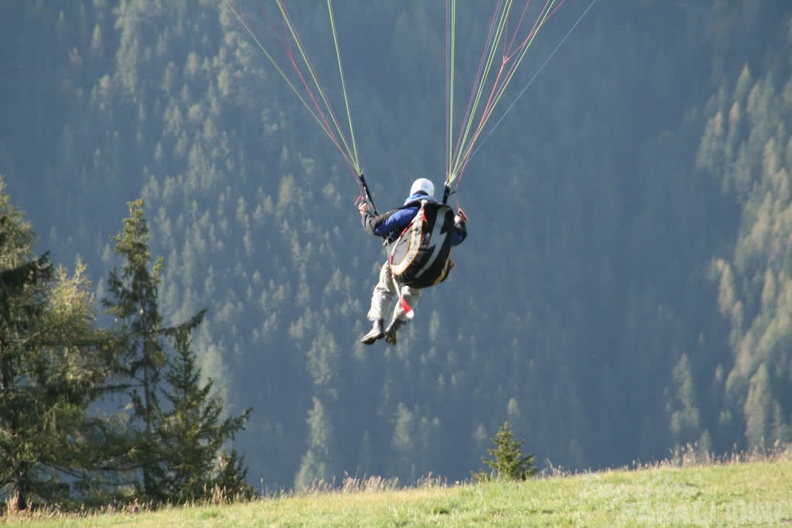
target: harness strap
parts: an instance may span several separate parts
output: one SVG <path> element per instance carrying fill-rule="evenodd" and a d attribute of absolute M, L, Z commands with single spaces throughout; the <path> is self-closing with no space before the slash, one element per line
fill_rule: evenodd
<path fill-rule="evenodd" d="M 390 274 L 392 281 L 398 295 L 399 299 L 399 303 L 403 310 L 406 318 L 409 320 L 413 319 L 414 315 L 414 312 L 412 308 L 407 302 L 402 294 L 401 290 L 402 286 L 395 277 L 393 273 L 392 266 L 392 255 L 389 261 Z"/>

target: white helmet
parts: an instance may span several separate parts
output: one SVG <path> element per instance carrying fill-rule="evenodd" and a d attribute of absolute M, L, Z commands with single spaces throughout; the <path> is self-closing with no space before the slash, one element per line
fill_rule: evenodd
<path fill-rule="evenodd" d="M 429 179 L 425 178 L 419 178 L 414 181 L 410 189 L 410 194 L 411 196 L 421 192 L 433 197 L 434 195 L 434 185 Z"/>

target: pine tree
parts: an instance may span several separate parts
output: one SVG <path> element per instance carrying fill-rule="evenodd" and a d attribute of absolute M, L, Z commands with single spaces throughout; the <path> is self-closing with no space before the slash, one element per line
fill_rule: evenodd
<path fill-rule="evenodd" d="M 21 214 L 10 207 L 8 195 L 0 195 L 0 491 L 10 496 L 10 503 L 17 509 L 24 508 L 29 501 L 49 494 L 37 485 L 36 467 L 44 455 L 36 444 L 40 436 L 35 434 L 41 427 L 45 410 L 37 384 L 28 382 L 29 375 L 35 371 L 35 346 L 32 342 L 41 325 L 45 307 L 44 284 L 49 278 L 52 268 L 47 255 L 34 259 L 30 258 L 33 236 L 29 226 L 22 221 Z"/>
<path fill-rule="evenodd" d="M 116 253 L 124 259 L 124 266 L 111 269 L 107 285 L 114 299 L 103 299 L 108 314 L 113 315 L 127 338 L 121 359 L 123 367 L 121 385 L 129 380 L 129 393 L 133 410 L 133 418 L 142 422 L 143 428 L 137 440 L 137 457 L 142 479 L 142 494 L 148 500 L 164 500 L 159 484 L 164 479 L 154 432 L 157 418 L 161 412 L 157 394 L 161 377 L 160 371 L 167 362 L 162 341 L 164 335 L 163 320 L 159 312 L 158 297 L 162 259 L 158 259 L 152 264 L 148 242 L 149 236 L 148 226 L 143 214 L 144 200 L 129 202 L 130 217 L 124 220 L 123 230 L 114 237 Z"/>
<path fill-rule="evenodd" d="M 88 408 L 103 391 L 104 382 L 111 370 L 113 358 L 107 335 L 94 327 L 94 301 L 90 292 L 91 286 L 83 274 L 84 266 L 78 264 L 76 273 L 71 278 L 63 268 L 53 269 L 47 254 L 37 258 L 30 256 L 34 233 L 19 211 L 10 206 L 0 178 L 0 497 L 12 508 L 18 509 L 39 503 L 55 503 L 68 508 L 77 490 L 80 501 L 92 495 L 108 460 L 107 450 L 95 441 L 106 430 L 103 420 L 89 416 Z"/>
<path fill-rule="evenodd" d="M 164 390 L 165 398 L 172 408 L 163 414 L 157 433 L 166 471 L 165 492 L 172 502 L 179 503 L 208 500 L 218 495 L 229 499 L 253 497 L 254 490 L 245 480 L 247 471 L 240 456 L 233 449 L 230 453 L 225 450 L 226 443 L 234 438 L 235 433 L 243 429 L 252 410 L 248 408 L 240 416 L 221 419 L 223 411 L 222 403 L 213 392 L 213 379 L 202 384 L 201 371 L 197 366 L 195 355 L 191 348 L 190 334 L 203 319 L 205 310 L 172 333 L 175 351 L 165 375 L 169 388 Z"/>
<path fill-rule="evenodd" d="M 221 490 L 229 498 L 251 496 L 252 490 L 245 480 L 246 469 L 236 452 L 224 453 L 224 446 L 244 425 L 250 413 L 247 409 L 241 416 L 221 420 L 222 405 L 212 392 L 212 380 L 201 386 L 201 374 L 190 346 L 190 333 L 203 321 L 205 310 L 198 313 L 187 322 L 169 327 L 164 325 L 159 308 L 160 273 L 163 263 L 160 257 L 152 263 L 148 244 L 149 232 L 143 213 L 143 200 L 130 202 L 130 217 L 124 221 L 124 229 L 115 238 L 116 250 L 125 260 L 124 266 L 112 269 L 108 283 L 114 300 L 104 300 L 108 313 L 116 316 L 126 337 L 123 358 L 124 368 L 119 385 L 128 382 L 133 418 L 143 429 L 137 431 L 135 468 L 143 481 L 138 483 L 138 498 L 157 503 L 179 503 L 207 498 L 214 490 Z M 165 344 L 167 338 L 172 340 L 175 350 L 174 356 L 169 359 Z M 162 395 L 171 408 L 165 409 L 160 401 Z"/>
<path fill-rule="evenodd" d="M 492 441 L 495 447 L 487 450 L 492 459 L 482 458 L 483 462 L 492 469 L 492 473 L 480 472 L 473 474 L 475 480 L 484 481 L 494 479 L 519 480 L 526 480 L 535 474 L 537 470 L 534 466 L 534 454 L 524 455 L 520 452 L 525 440 L 513 440 L 513 433 L 509 427 L 508 420 L 501 427 Z"/>

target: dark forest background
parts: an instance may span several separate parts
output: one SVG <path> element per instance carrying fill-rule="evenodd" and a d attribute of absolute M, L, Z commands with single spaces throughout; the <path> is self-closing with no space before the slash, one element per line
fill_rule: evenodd
<path fill-rule="evenodd" d="M 363 231 L 353 204 L 358 190 L 342 159 L 223 2 L 216 0 L 13 0 L 0 2 L 0 172 L 8 193 L 38 233 L 37 249 L 68 268 L 83 260 L 100 297 L 107 296 L 105 277 L 116 262 L 111 236 L 119 232 L 130 201 L 144 198 L 153 255 L 164 257 L 160 310 L 167 321 L 184 321 L 205 307 L 209 311 L 194 340 L 204 374 L 212 376 L 231 414 L 252 406 L 249 424 L 235 442 L 250 468 L 248 478 L 255 486 L 289 487 L 350 474 L 397 477 L 405 484 L 430 473 L 453 480 L 469 478 L 505 420 L 538 461 L 577 470 L 667 458 L 678 445 L 713 453 L 765 447 L 792 440 L 792 79 L 792 6 L 781 0 L 611 0 L 598 2 L 475 155 L 455 197 L 469 215 L 470 238 L 454 253 L 458 265 L 447 282 L 425 293 L 397 347 L 358 344 L 382 252 L 378 241 Z M 444 178 L 444 2 L 345 0 L 334 4 L 360 158 L 379 208 L 400 205 L 414 177 Z M 336 89 L 325 2 L 289 3 L 300 34 L 330 89 Z M 536 40 L 509 91 L 512 100 L 590 2 L 568 0 Z M 459 3 L 459 75 L 475 70 L 490 10 L 482 1 Z"/>

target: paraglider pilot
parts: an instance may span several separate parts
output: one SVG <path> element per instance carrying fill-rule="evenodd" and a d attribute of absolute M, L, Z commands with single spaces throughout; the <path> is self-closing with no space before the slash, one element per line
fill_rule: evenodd
<path fill-rule="evenodd" d="M 467 236 L 466 219 L 461 209 L 455 216 L 450 207 L 439 203 L 434 196 L 434 185 L 429 179 L 419 178 L 414 181 L 410 189 L 410 194 L 402 206 L 380 215 L 373 214 L 367 200 L 358 205 L 363 227 L 369 233 L 383 238 L 386 253 L 389 257 L 380 269 L 379 280 L 373 290 L 370 308 L 366 317 L 373 323 L 370 331 L 360 338 L 360 342 L 369 345 L 384 337 L 386 342 L 395 345 L 397 340 L 397 331 L 412 317 L 412 308 L 417 303 L 422 288 L 438 283 L 445 279 L 453 264 L 449 256 L 451 246 L 459 245 Z M 393 256 L 398 245 L 413 247 L 410 252 L 415 253 L 414 247 L 421 244 L 420 239 L 431 242 L 428 256 L 423 254 L 427 251 L 422 249 L 423 262 L 415 262 L 423 276 L 415 281 L 395 267 Z M 393 309 L 388 327 L 384 328 L 384 320 L 396 295 L 399 299 Z M 422 234 L 417 230 L 421 224 L 433 233 Z M 404 241 L 407 231 L 414 231 L 411 241 Z M 423 222 L 417 225 L 413 221 L 420 212 Z"/>

